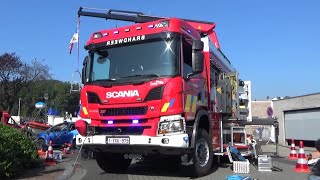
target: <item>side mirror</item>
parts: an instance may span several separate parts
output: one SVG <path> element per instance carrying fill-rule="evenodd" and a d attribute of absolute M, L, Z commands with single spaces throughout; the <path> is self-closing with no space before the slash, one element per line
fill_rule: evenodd
<path fill-rule="evenodd" d="M 202 51 L 204 47 L 204 43 L 200 40 L 194 40 L 192 46 L 192 50 L 197 51 Z"/>
<path fill-rule="evenodd" d="M 203 71 L 204 67 L 204 56 L 202 52 L 202 51 L 204 47 L 204 43 L 200 40 L 195 40 L 193 41 L 192 50 L 192 73 L 188 74 L 187 78 L 195 74 L 201 73 Z"/>
<path fill-rule="evenodd" d="M 81 78 L 82 84 L 85 84 L 86 82 L 86 80 L 87 76 L 86 78 L 87 72 L 87 66 L 89 59 L 89 58 L 90 57 L 86 56 L 83 61 L 82 73 Z"/>
<path fill-rule="evenodd" d="M 195 51 L 197 52 L 193 52 L 192 57 L 192 73 L 194 74 L 201 73 L 203 71 L 204 67 L 204 56 L 202 52 L 200 51 Z"/>

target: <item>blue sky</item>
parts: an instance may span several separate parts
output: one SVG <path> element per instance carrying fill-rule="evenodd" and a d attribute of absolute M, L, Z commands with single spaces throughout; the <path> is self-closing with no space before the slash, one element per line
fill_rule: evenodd
<path fill-rule="evenodd" d="M 81 21 L 80 40 L 80 61 L 78 66 L 75 48 L 71 56 L 68 51 L 69 42 L 76 28 L 77 16 L 77 11 L 80 6 L 93 7 L 107 9 L 115 9 L 139 11 L 156 16 L 178 17 L 216 22 L 216 29 L 222 50 L 239 72 L 242 79 L 252 81 L 252 93 L 253 99 L 261 100 L 267 97 L 284 96 L 295 96 L 320 92 L 320 1 L 316 0 L 267 0 L 263 1 L 251 0 L 238 1 L 234 0 L 204 0 L 195 2 L 178 0 L 169 0 L 154 1 L 148 0 L 122 1 L 88 0 L 67 1 L 59 0 L 52 1 L 34 0 L 24 1 L 18 0 L 0 1 L 0 54 L 7 52 L 16 52 L 24 61 L 29 62 L 34 58 L 45 59 L 45 64 L 49 65 L 54 78 L 63 81 L 72 81 L 72 73 L 76 70 L 81 68 L 81 62 L 86 54 L 82 47 L 91 33 L 97 30 L 112 28 L 125 23 L 83 17 Z"/>

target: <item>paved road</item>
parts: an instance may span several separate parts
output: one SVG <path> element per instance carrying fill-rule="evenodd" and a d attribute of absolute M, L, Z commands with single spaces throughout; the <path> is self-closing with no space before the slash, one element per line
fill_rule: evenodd
<path fill-rule="evenodd" d="M 88 160 L 86 161 L 80 161 L 80 163 L 86 171 L 86 175 L 81 179 L 86 180 L 101 180 L 99 179 L 108 180 L 150 180 L 172 180 L 195 179 L 188 176 L 188 168 L 176 166 L 169 164 L 164 161 L 159 161 L 151 163 L 141 164 L 133 163 L 125 174 L 114 174 L 106 173 L 100 169 L 94 160 Z M 275 166 L 284 170 L 281 172 L 259 172 L 254 166 L 250 165 L 250 174 L 241 174 L 244 176 L 248 176 L 261 180 L 301 180 L 308 179 L 308 174 L 302 173 L 298 173 L 294 172 L 294 168 L 296 164 L 296 161 L 289 160 L 286 157 L 278 158 L 273 157 L 273 161 Z M 233 171 L 230 168 L 230 164 L 221 164 L 221 165 L 213 167 L 211 172 L 208 176 L 200 178 L 195 178 L 200 180 L 204 179 L 224 180 L 227 176 L 234 175 Z M 276 146 L 272 145 L 262 146 L 263 154 L 274 152 Z M 289 155 L 289 148 L 285 147 L 279 147 L 279 156 L 285 156 Z M 307 154 L 309 152 L 305 150 Z"/>

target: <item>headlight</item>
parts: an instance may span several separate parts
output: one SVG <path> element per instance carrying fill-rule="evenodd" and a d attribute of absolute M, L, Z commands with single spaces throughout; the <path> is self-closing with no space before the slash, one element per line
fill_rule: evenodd
<path fill-rule="evenodd" d="M 158 130 L 158 134 L 165 134 L 176 133 L 180 133 L 185 131 L 185 119 L 179 115 L 174 115 L 170 116 L 164 116 L 160 118 L 159 126 Z"/>

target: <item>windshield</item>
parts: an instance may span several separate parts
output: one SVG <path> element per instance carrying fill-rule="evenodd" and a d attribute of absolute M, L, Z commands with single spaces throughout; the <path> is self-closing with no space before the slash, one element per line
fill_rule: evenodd
<path fill-rule="evenodd" d="M 93 60 L 90 75 L 90 81 L 101 81 L 105 80 L 112 81 L 120 79 L 132 78 L 141 77 L 159 77 L 172 76 L 178 74 L 178 47 L 177 49 L 178 44 L 176 40 L 166 41 L 162 39 L 155 41 L 112 48 L 101 51 L 96 51 L 93 55 Z"/>

